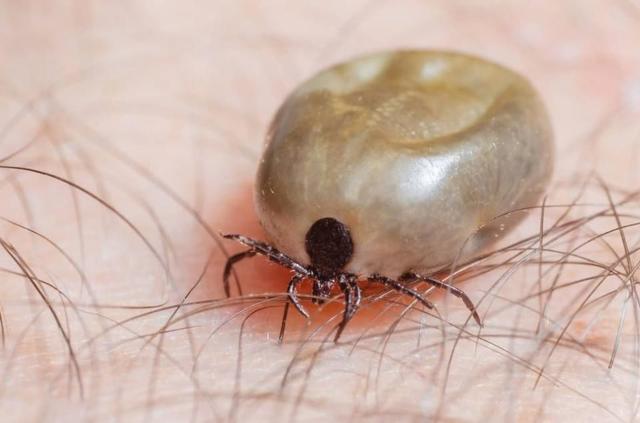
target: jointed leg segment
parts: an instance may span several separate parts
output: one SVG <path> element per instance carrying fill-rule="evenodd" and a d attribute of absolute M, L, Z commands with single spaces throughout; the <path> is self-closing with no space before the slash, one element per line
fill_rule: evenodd
<path fill-rule="evenodd" d="M 337 341 L 346 326 L 358 310 L 362 299 L 362 291 L 357 282 L 358 276 L 347 273 L 338 273 L 335 279 L 328 280 L 320 279 L 312 267 L 304 266 L 285 254 L 265 243 L 240 235 L 222 235 L 228 239 L 233 239 L 249 247 L 249 249 L 229 257 L 224 268 L 223 279 L 225 294 L 230 296 L 229 277 L 233 266 L 238 262 L 244 259 L 259 254 L 293 271 L 294 275 L 290 281 L 287 290 L 290 302 L 305 318 L 310 318 L 309 314 L 302 305 L 297 295 L 297 290 L 301 282 L 306 278 L 314 279 L 314 293 L 317 297 L 314 302 L 322 302 L 323 298 L 329 295 L 332 285 L 336 282 L 344 294 L 344 311 L 343 318 L 337 329 L 335 340 Z M 369 281 L 382 284 L 402 294 L 412 297 L 430 309 L 435 309 L 434 305 L 419 292 L 406 285 L 405 282 L 422 281 L 440 289 L 445 289 L 462 300 L 471 313 L 476 322 L 481 325 L 480 319 L 473 303 L 463 291 L 449 284 L 433 278 L 412 273 L 407 273 L 401 276 L 400 281 L 376 274 L 366 277 Z M 282 340 L 284 328 L 284 322 L 280 336 Z M 285 309 L 285 317 L 288 310 L 288 303 Z"/>
<path fill-rule="evenodd" d="M 423 281 L 430 285 L 440 289 L 446 290 L 455 296 L 461 299 L 465 305 L 471 312 L 474 319 L 478 325 L 482 326 L 480 318 L 471 299 L 467 296 L 465 292 L 454 286 L 431 277 L 419 275 L 415 273 L 407 273 L 401 276 L 401 280 L 406 282 L 417 281 Z"/>
<path fill-rule="evenodd" d="M 340 275 L 338 281 L 340 287 L 344 294 L 345 300 L 345 304 L 343 318 L 339 325 L 335 336 L 334 341 L 337 342 L 346 326 L 355 314 L 359 308 L 362 296 L 362 292 L 360 287 L 357 283 L 357 277 L 354 275 Z"/>
<path fill-rule="evenodd" d="M 311 276 L 311 273 L 307 267 L 299 263 L 290 257 L 273 247 L 263 242 L 252 239 L 241 235 L 233 234 L 222 235 L 225 238 L 234 240 L 250 248 L 253 254 L 259 254 L 264 256 L 270 260 L 283 266 L 305 277 Z"/>
<path fill-rule="evenodd" d="M 223 277 L 223 283 L 225 294 L 228 298 L 230 296 L 230 292 L 229 277 L 234 264 L 246 258 L 253 257 L 256 253 L 251 248 L 249 250 L 242 252 L 236 254 L 228 258 L 224 268 Z M 238 284 L 239 294 L 243 295 L 240 287 Z"/>
<path fill-rule="evenodd" d="M 430 309 L 435 309 L 434 304 L 424 298 L 420 293 L 409 287 L 397 281 L 381 275 L 374 274 L 368 277 L 368 281 L 380 283 L 397 291 L 408 296 L 412 297 L 417 300 Z"/>
<path fill-rule="evenodd" d="M 290 301 L 303 316 L 308 319 L 310 317 L 308 313 L 301 304 L 297 296 L 297 291 L 298 285 L 302 282 L 303 278 L 301 275 L 295 275 L 290 281 L 288 287 L 288 293 Z"/>

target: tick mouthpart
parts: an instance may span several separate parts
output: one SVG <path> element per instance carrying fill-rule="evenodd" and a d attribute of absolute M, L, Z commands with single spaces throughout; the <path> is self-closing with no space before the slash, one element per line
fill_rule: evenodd
<path fill-rule="evenodd" d="M 334 284 L 334 280 L 315 280 L 313 284 L 312 295 L 313 295 L 312 302 L 316 304 L 322 304 L 330 297 L 332 288 Z"/>

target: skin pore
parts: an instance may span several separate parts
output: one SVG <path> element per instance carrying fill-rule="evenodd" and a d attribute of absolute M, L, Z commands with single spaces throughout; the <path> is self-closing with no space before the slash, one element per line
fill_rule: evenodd
<path fill-rule="evenodd" d="M 640 125 L 640 6 L 636 0 L 567 1 L 553 6 L 542 2 L 500 1 L 302 2 L 199 1 L 165 4 L 149 1 L 94 3 L 70 0 L 54 6 L 39 2 L 3 2 L 0 18 L 0 191 L 0 278 L 0 408 L 3 421 L 327 421 L 427 421 L 544 421 L 555 420 L 631 421 L 639 412 L 640 300 L 635 288 L 640 224 L 640 172 L 638 168 Z M 549 195 L 507 239 L 500 240 L 481 260 L 455 274 L 454 281 L 477 304 L 484 327 L 478 328 L 459 299 L 433 290 L 426 293 L 438 310 L 426 310 L 405 297 L 365 284 L 362 306 L 336 345 L 332 339 L 343 312 L 340 298 L 319 308 L 305 300 L 311 323 L 290 311 L 283 344 L 277 342 L 290 273 L 257 257 L 237 266 L 242 296 L 232 278 L 232 298 L 224 298 L 221 273 L 227 254 L 241 251 L 239 246 L 218 236 L 219 231 L 264 239 L 251 204 L 251 190 L 264 136 L 275 109 L 298 83 L 322 67 L 365 52 L 398 47 L 455 49 L 486 57 L 526 75 L 539 90 L 550 112 L 556 139 L 556 170 Z M 308 284 L 300 289 L 301 299 L 311 291 Z"/>

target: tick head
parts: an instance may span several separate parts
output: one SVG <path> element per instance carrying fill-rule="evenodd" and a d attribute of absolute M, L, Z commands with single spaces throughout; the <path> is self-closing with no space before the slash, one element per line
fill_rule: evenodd
<path fill-rule="evenodd" d="M 317 220 L 310 228 L 307 232 L 305 238 L 305 248 L 310 258 L 312 267 L 318 274 L 321 279 L 333 279 L 344 267 L 350 260 L 353 254 L 353 242 L 348 227 L 341 222 L 330 217 Z"/>
<path fill-rule="evenodd" d="M 314 280 L 312 292 L 313 297 L 312 302 L 316 304 L 322 304 L 330 297 L 332 288 L 335 283 L 333 279 L 324 280 L 318 279 L 319 280 Z"/>

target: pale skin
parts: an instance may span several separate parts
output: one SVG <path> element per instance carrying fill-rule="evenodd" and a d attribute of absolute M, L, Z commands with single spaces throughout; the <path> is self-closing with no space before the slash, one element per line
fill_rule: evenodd
<path fill-rule="evenodd" d="M 348 421 L 488 421 L 633 421 L 638 415 L 638 301 L 634 289 L 637 245 L 640 111 L 640 8 L 633 0 L 533 4 L 529 2 L 322 2 L 200 2 L 186 6 L 153 2 L 51 5 L 4 2 L 0 16 L 0 144 L 2 195 L 0 314 L 3 328 L 0 349 L 0 406 L 3 421 Z M 496 249 L 517 241 L 529 240 L 476 266 L 458 285 L 477 304 L 484 326 L 479 329 L 457 297 L 430 291 L 425 293 L 438 310 L 425 310 L 404 297 L 364 285 L 363 306 L 335 345 L 332 336 L 342 314 L 341 299 L 319 308 L 304 299 L 311 321 L 290 311 L 283 344 L 278 339 L 289 273 L 257 257 L 237 266 L 243 297 L 232 282 L 232 299 L 225 299 L 221 279 L 225 253 L 242 250 L 231 241 L 220 242 L 218 230 L 264 239 L 251 204 L 251 188 L 267 125 L 279 104 L 295 85 L 322 67 L 367 51 L 398 47 L 449 48 L 484 56 L 524 73 L 542 93 L 556 133 L 556 173 L 544 209 L 538 208 Z M 480 274 L 485 264 L 494 270 Z"/>

